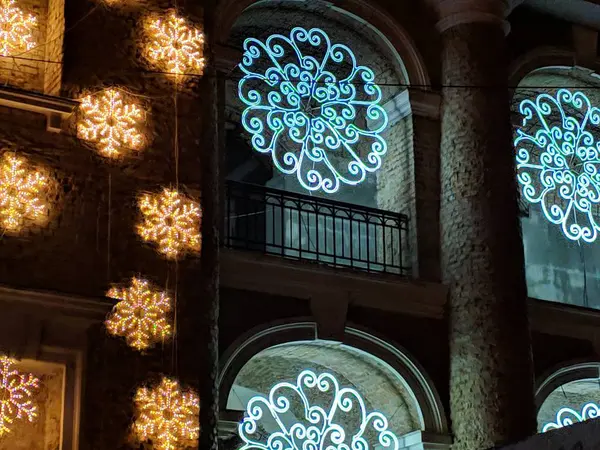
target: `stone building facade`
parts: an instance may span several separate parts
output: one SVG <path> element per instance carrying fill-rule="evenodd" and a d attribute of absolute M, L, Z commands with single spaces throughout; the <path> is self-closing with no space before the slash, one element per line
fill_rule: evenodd
<path fill-rule="evenodd" d="M 0 59 L 0 155 L 18 154 L 53 179 L 46 224 L 0 235 L 0 352 L 16 359 L 15 366 L 42 379 L 37 422 L 15 421 L 16 431 L 0 438 L 0 450 L 23 448 L 51 450 L 153 448 L 133 436 L 134 394 L 139 387 L 170 375 L 200 393 L 200 449 L 239 449 L 245 442 L 239 425 L 252 398 L 266 396 L 277 383 L 293 383 L 303 370 L 330 374 L 362 397 L 366 409 L 384 414 L 400 449 L 486 449 L 517 443 L 539 432 L 565 406 L 574 410 L 590 402 L 600 407 L 600 391 L 592 383 L 600 379 L 600 315 L 597 310 L 594 243 L 569 244 L 550 228 L 535 228 L 540 205 L 524 205 L 516 175 L 514 133 L 521 123 L 519 101 L 563 88 L 578 88 L 594 101 L 598 88 L 600 5 L 591 0 L 576 0 L 563 4 L 530 0 L 303 1 L 207 0 L 16 0 L 14 4 L 38 18 L 34 49 Z M 274 167 L 271 157 L 253 150 L 250 133 L 241 125 L 246 107 L 239 95 L 244 40 L 288 33 L 295 27 L 323 29 L 332 40 L 350 47 L 358 62 L 374 71 L 389 122 L 384 134 L 388 147 L 380 169 L 362 184 L 342 187 L 337 193 L 309 192 Z M 140 354 L 122 339 L 108 335 L 103 322 L 115 304 L 106 291 L 134 276 L 143 276 L 175 297 L 176 338 Z M 202 251 L 175 262 L 166 260 L 137 235 L 139 195 L 173 186 L 202 206 Z M 117 160 L 106 159 L 77 134 L 81 97 L 115 86 L 143 107 L 145 147 Z M 148 16 L 174 10 L 205 31 L 204 70 L 178 83 L 168 71 L 148 64 L 143 49 L 149 43 L 144 26 Z M 348 433 L 360 429 L 359 418 L 340 419 Z M 278 430 L 273 420 L 261 427 L 262 439 Z M 296 403 L 285 420 L 294 420 L 304 413 Z M 378 125 L 362 117 L 355 121 L 370 131 Z M 322 392 L 309 400 L 328 408 Z"/>

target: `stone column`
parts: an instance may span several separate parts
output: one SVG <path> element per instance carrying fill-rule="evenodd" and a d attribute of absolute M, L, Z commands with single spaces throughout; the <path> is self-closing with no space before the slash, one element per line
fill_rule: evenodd
<path fill-rule="evenodd" d="M 221 184 L 220 175 L 220 148 L 223 143 L 219 135 L 221 118 L 219 103 L 219 92 L 223 87 L 223 80 L 219 79 L 215 58 L 216 32 L 215 26 L 216 0 L 208 0 L 204 2 L 205 54 L 206 65 L 201 86 L 201 101 L 205 102 L 202 127 L 203 138 L 198 149 L 202 154 L 201 182 L 203 215 L 202 228 L 202 248 L 200 278 L 201 295 L 198 299 L 200 328 L 197 332 L 201 338 L 201 348 L 198 348 L 197 356 L 203 363 L 203 370 L 199 375 L 201 408 L 200 409 L 200 434 L 198 449 L 207 450 L 218 450 L 219 397 L 218 392 L 218 336 L 220 258 L 219 259 L 220 201 Z"/>
<path fill-rule="evenodd" d="M 519 440 L 535 432 L 535 417 L 531 347 L 527 313 L 527 301 L 522 243 L 518 218 L 517 195 L 509 113 L 504 17 L 506 4 L 500 0 L 459 1 L 443 0 L 439 2 L 440 21 L 438 25 L 443 41 L 443 78 L 441 164 L 441 224 L 442 276 L 449 289 L 450 339 L 450 407 L 455 449 L 487 449 L 495 445 Z"/>

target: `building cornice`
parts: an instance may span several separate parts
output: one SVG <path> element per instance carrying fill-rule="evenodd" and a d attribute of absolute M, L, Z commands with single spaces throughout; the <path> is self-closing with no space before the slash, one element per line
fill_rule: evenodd
<path fill-rule="evenodd" d="M 473 23 L 489 23 L 496 24 L 504 28 L 507 34 L 509 30 L 509 24 L 504 20 L 511 10 L 513 5 L 511 0 L 436 0 L 435 4 L 438 14 L 438 22 L 436 26 L 439 32 L 442 33 L 458 25 Z"/>
<path fill-rule="evenodd" d="M 9 303 L 17 309 L 25 309 L 35 315 L 48 316 L 54 316 L 59 315 L 64 318 L 79 319 L 92 323 L 97 322 L 102 322 L 105 318 L 107 313 L 111 310 L 113 305 L 105 299 L 87 298 L 70 295 L 39 291 L 23 290 L 0 285 L 0 304 L 5 303 Z"/>
<path fill-rule="evenodd" d="M 7 87 L 0 87 L 0 106 L 28 111 L 45 115 L 47 119 L 46 125 L 48 131 L 60 133 L 61 129 L 62 120 L 71 115 L 79 104 L 77 101 L 60 97 L 56 97 Z"/>

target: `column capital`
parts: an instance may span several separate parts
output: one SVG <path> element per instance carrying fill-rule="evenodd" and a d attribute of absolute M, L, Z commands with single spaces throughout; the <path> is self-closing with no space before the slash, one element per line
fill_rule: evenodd
<path fill-rule="evenodd" d="M 455 26 L 463 24 L 479 22 L 495 23 L 504 28 L 507 34 L 509 30 L 509 24 L 504 20 L 513 8 L 524 0 L 434 0 L 439 19 L 436 25 L 437 29 L 442 33 Z"/>

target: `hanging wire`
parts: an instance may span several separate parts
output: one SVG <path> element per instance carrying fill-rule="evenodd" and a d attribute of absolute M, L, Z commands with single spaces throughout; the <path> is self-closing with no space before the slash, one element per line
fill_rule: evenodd
<path fill-rule="evenodd" d="M 393 82 L 367 82 L 360 84 L 365 86 L 376 85 L 384 87 L 393 87 L 416 88 L 429 90 L 450 89 L 482 89 L 497 90 L 504 89 L 513 90 L 517 89 L 521 91 L 527 90 L 570 89 L 579 89 L 583 90 L 600 89 L 600 84 L 586 86 L 565 84 L 548 86 L 549 85 L 529 85 L 525 86 L 515 85 L 498 85 L 480 84 L 476 85 L 464 84 L 434 84 L 430 83 L 426 84 Z M 172 72 L 146 69 L 140 68 L 123 70 L 114 74 L 122 74 L 141 73 L 151 75 L 172 76 L 194 78 L 212 77 L 218 79 L 224 79 L 228 81 L 240 81 L 244 77 L 231 75 L 231 72 L 235 70 L 235 66 L 227 75 L 219 71 L 215 76 L 195 73 L 180 73 L 176 74 Z M 63 61 L 48 60 L 44 59 L 13 56 L 0 56 L 0 59 L 3 58 L 50 64 L 64 65 Z M 313 81 L 314 85 L 324 85 L 341 84 L 342 81 L 335 80 L 335 82 Z M 304 81 L 298 78 L 287 78 L 287 81 L 295 82 Z M 161 97 L 148 97 L 151 98 L 163 98 Z M 138 94 L 131 94 L 134 95 L 142 95 Z"/>
<path fill-rule="evenodd" d="M 108 213 L 107 236 L 107 282 L 110 283 L 111 281 L 110 273 L 111 265 L 111 229 L 112 207 L 112 175 L 109 170 L 108 179 Z"/>

